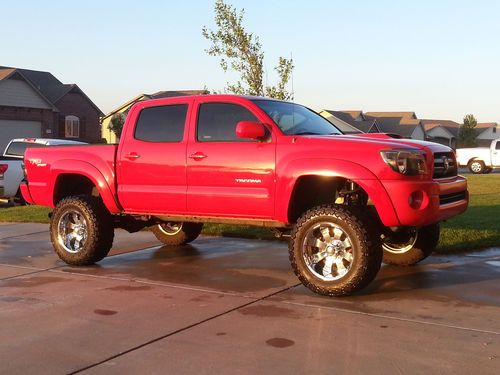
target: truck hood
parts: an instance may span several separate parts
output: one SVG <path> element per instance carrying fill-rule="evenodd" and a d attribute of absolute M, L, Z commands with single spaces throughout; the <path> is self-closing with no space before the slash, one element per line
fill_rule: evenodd
<path fill-rule="evenodd" d="M 361 147 L 367 147 L 375 149 L 416 149 L 434 153 L 441 152 L 453 152 L 450 147 L 440 144 L 432 142 L 401 138 L 396 138 L 398 136 L 381 133 L 364 133 L 366 134 L 354 135 L 328 135 L 322 136 L 316 135 L 300 136 L 302 137 L 306 137 L 318 144 L 327 143 L 346 143 L 358 142 Z"/>

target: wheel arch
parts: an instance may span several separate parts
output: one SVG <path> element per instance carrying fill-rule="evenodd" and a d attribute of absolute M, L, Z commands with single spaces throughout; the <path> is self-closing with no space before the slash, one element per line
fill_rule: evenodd
<path fill-rule="evenodd" d="M 62 199 L 70 195 L 80 195 L 99 196 L 110 213 L 119 213 L 121 210 L 115 198 L 114 189 L 114 181 L 108 181 L 98 169 L 85 161 L 63 160 L 52 166 L 51 171 L 52 176 L 51 180 L 52 202 L 54 206 Z"/>
<path fill-rule="evenodd" d="M 308 205 L 312 202 L 320 204 L 333 203 L 333 199 L 327 202 L 323 201 L 329 192 L 334 193 L 331 189 L 338 189 L 339 185 L 351 180 L 358 185 L 373 203 L 381 220 L 385 225 L 392 226 L 399 225 L 399 221 L 392 203 L 384 187 L 374 174 L 366 168 L 358 164 L 349 161 L 329 159 L 301 159 L 288 164 L 278 182 L 276 194 L 277 199 L 276 208 L 276 215 L 279 221 L 294 223 L 300 214 L 300 208 L 309 209 Z M 304 191 L 315 194 L 315 198 L 306 200 L 306 203 L 296 203 Z M 322 187 L 328 191 L 321 190 L 321 194 L 317 194 L 315 187 Z"/>

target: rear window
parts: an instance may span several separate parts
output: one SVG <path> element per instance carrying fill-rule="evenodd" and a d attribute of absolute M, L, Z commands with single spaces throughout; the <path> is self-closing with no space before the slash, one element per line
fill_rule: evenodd
<path fill-rule="evenodd" d="M 134 136 L 136 139 L 148 142 L 180 142 L 183 138 L 188 104 L 182 104 L 180 105 L 173 105 L 144 108 L 140 114 L 136 124 Z"/>
<path fill-rule="evenodd" d="M 41 143 L 27 142 L 12 142 L 9 146 L 5 152 L 5 156 L 24 157 L 25 152 L 28 147 L 31 148 L 36 148 L 45 147 L 45 145 Z"/>

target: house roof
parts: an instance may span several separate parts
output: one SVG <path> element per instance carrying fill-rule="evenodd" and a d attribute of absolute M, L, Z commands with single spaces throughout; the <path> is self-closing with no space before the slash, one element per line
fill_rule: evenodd
<path fill-rule="evenodd" d="M 373 130 L 377 130 L 374 132 L 381 132 L 377 125 L 377 119 L 367 119 L 363 116 L 362 111 L 344 111 L 324 110 L 331 115 L 356 128 L 361 132 L 366 133 L 373 132 Z M 361 117 L 365 120 L 355 120 Z M 375 127 L 375 129 L 371 128 Z"/>
<path fill-rule="evenodd" d="M 76 84 L 64 84 L 49 72 L 31 70 L 27 69 L 16 68 L 0 66 L 0 79 L 9 77 L 13 72 L 17 72 L 26 80 L 30 83 L 32 87 L 38 91 L 44 98 L 49 101 L 51 105 L 55 107 L 56 103 L 69 92 L 73 90 L 79 93 L 86 98 L 95 109 L 102 115 L 102 112 Z"/>
<path fill-rule="evenodd" d="M 399 118 L 399 125 L 419 125 L 421 120 L 417 118 L 415 112 L 409 112 L 411 111 L 406 112 L 365 112 L 365 116 L 376 118 Z"/>
<path fill-rule="evenodd" d="M 101 118 L 101 121 L 131 106 L 137 102 L 148 99 L 155 99 L 173 97 L 183 96 L 200 95 L 204 95 L 210 93 L 206 90 L 180 90 L 178 91 L 159 91 L 155 93 L 151 94 L 140 94 L 123 104 L 113 110 Z"/>
<path fill-rule="evenodd" d="M 458 137 L 459 131 L 461 125 L 451 120 L 442 120 L 426 119 L 422 119 L 421 122 L 424 129 L 427 132 L 437 127 L 441 127 L 447 130 L 452 135 L 456 137 Z"/>
<path fill-rule="evenodd" d="M 498 125 L 498 123 L 494 122 L 489 122 L 485 123 L 477 123 L 476 129 L 486 129 L 492 127 L 497 127 Z"/>
<path fill-rule="evenodd" d="M 341 118 L 333 114 L 334 111 L 322 110 L 321 112 L 320 110 L 320 115 L 324 117 L 327 120 L 338 128 L 345 134 L 358 134 L 363 131 L 361 131 L 347 122 L 345 121 Z"/>

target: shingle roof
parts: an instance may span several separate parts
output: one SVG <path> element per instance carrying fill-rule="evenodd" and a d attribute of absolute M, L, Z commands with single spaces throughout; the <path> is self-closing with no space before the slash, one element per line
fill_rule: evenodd
<path fill-rule="evenodd" d="M 421 122 L 423 127 L 426 132 L 431 130 L 437 127 L 442 127 L 449 131 L 453 136 L 458 137 L 459 131 L 461 125 L 451 120 L 440 120 L 426 119 L 422 119 Z"/>
<path fill-rule="evenodd" d="M 364 117 L 368 116 L 378 118 L 400 118 L 399 123 L 402 125 L 419 125 L 421 120 L 419 120 L 416 115 L 415 112 L 411 112 L 407 111 L 408 112 L 366 112 Z"/>
<path fill-rule="evenodd" d="M 478 123 L 476 127 L 476 128 L 481 129 L 486 129 L 491 127 L 495 127 L 498 126 L 498 123 L 494 122 L 488 122 L 486 123 Z"/>
<path fill-rule="evenodd" d="M 102 112 L 76 84 L 64 84 L 49 72 L 31 70 L 27 69 L 16 68 L 0 66 L 0 80 L 9 76 L 14 72 L 18 72 L 25 79 L 47 100 L 55 107 L 56 102 L 72 90 L 76 90 L 89 101 L 92 106 L 102 115 Z"/>
<path fill-rule="evenodd" d="M 357 120 L 355 119 L 360 117 L 365 118 L 360 111 L 344 111 L 324 110 L 327 112 L 354 127 L 363 133 L 374 132 L 372 127 L 376 126 L 375 133 L 379 130 L 377 126 L 377 122 L 376 119 Z"/>

